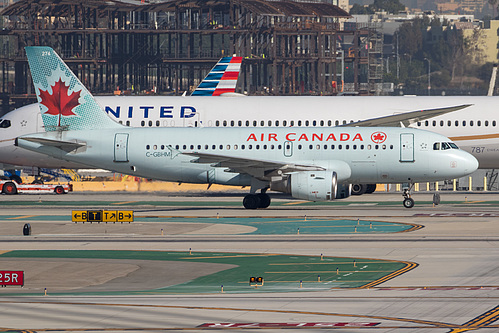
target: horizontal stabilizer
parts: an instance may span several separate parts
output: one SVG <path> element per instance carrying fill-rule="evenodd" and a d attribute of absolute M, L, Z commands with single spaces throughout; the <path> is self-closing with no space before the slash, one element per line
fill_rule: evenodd
<path fill-rule="evenodd" d="M 55 147 L 67 152 L 71 152 L 81 147 L 83 147 L 87 145 L 84 143 L 73 142 L 67 141 L 62 141 L 43 138 L 35 137 L 21 137 L 20 139 L 40 144 L 40 145 L 47 146 Z"/>
<path fill-rule="evenodd" d="M 392 127 L 399 127 L 403 126 L 407 127 L 412 124 L 431 118 L 442 115 L 452 112 L 464 109 L 472 105 L 473 104 L 465 104 L 456 106 L 441 108 L 414 111 L 391 115 L 377 118 L 373 118 L 356 122 L 345 124 L 340 127 L 377 127 L 381 126 Z"/>

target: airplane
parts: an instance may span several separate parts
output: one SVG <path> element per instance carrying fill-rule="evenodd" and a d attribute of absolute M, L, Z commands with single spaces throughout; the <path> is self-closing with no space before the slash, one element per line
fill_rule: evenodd
<path fill-rule="evenodd" d="M 24 135 L 15 139 L 15 145 L 60 159 L 141 177 L 180 182 L 251 186 L 250 193 L 243 199 L 243 206 L 248 209 L 267 208 L 271 202 L 267 189 L 288 193 L 295 198 L 313 201 L 328 201 L 350 196 L 351 183 L 410 183 L 451 179 L 467 175 L 478 169 L 478 161 L 470 154 L 461 150 L 449 139 L 441 135 L 416 129 L 388 127 L 365 127 L 299 128 L 287 127 L 253 128 L 135 128 L 122 125 L 109 118 L 89 92 L 54 51 L 48 47 L 25 47 L 42 116 L 45 132 Z M 410 208 L 415 205 L 408 188 L 403 193 L 405 207 Z"/>

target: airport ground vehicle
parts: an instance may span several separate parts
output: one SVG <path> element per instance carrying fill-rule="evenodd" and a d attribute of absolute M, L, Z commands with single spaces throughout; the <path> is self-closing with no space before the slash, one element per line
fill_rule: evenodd
<path fill-rule="evenodd" d="M 33 194 L 46 193 L 65 194 L 72 191 L 73 189 L 72 185 L 68 183 L 69 184 L 20 184 L 15 181 L 11 180 L 0 180 L 0 193 L 9 195 L 20 194 Z"/>

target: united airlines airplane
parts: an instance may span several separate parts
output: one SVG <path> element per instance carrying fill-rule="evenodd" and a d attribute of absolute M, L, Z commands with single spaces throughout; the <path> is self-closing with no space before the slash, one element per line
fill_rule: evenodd
<path fill-rule="evenodd" d="M 31 150 L 63 160 L 138 176 L 170 181 L 251 186 L 250 194 L 244 198 L 243 206 L 250 209 L 265 208 L 270 205 L 270 198 L 266 193 L 268 189 L 288 193 L 296 198 L 315 201 L 325 201 L 350 196 L 350 183 L 390 183 L 432 181 L 462 177 L 477 170 L 478 162 L 473 156 L 459 149 L 450 139 L 438 134 L 414 129 L 381 127 L 367 128 L 360 127 L 308 128 L 280 127 L 262 128 L 138 128 L 124 126 L 110 119 L 83 85 L 50 47 L 26 47 L 28 59 L 41 111 L 45 132 L 24 135 L 16 139 L 16 146 Z M 404 194 L 404 206 L 411 208 L 414 203 L 407 190 Z"/>

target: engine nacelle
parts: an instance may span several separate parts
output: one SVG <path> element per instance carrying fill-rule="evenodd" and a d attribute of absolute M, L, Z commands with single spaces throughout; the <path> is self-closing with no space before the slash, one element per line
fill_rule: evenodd
<path fill-rule="evenodd" d="M 352 193 L 352 185 L 350 184 L 340 184 L 337 186 L 337 190 L 336 199 L 344 199 L 349 197 Z"/>
<path fill-rule="evenodd" d="M 287 178 L 286 178 L 271 182 L 271 190 L 273 190 L 291 194 L 295 198 L 311 201 L 327 201 L 334 200 L 337 196 L 337 176 L 335 171 L 303 171 L 287 175 Z"/>

